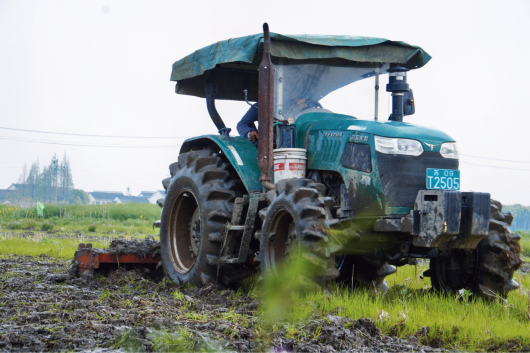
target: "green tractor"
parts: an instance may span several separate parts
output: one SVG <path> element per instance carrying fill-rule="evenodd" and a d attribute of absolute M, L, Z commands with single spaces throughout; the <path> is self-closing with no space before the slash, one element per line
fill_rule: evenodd
<path fill-rule="evenodd" d="M 508 229 L 513 217 L 486 193 L 460 191 L 459 152 L 455 140 L 441 131 L 403 122 L 403 117 L 415 113 L 414 97 L 407 81 L 407 71 L 424 67 L 431 57 L 420 47 L 379 38 L 312 35 L 284 35 L 270 32 L 264 23 L 264 33 L 222 41 L 201 49 L 174 63 L 171 78 L 176 83 L 176 93 L 205 98 L 208 112 L 220 134 L 190 138 L 183 143 L 177 161 L 169 166 L 171 177 L 162 181 L 167 195 L 158 202 L 162 209 L 160 228 L 162 262 L 167 275 L 177 284 L 232 286 L 257 269 L 273 273 L 298 244 L 304 244 L 315 259 L 325 266 L 321 280 L 334 279 L 383 288 L 387 287 L 385 277 L 395 272 L 397 267 L 422 259 L 430 259 L 430 267 L 423 275 L 431 278 L 432 288 L 445 292 L 469 289 L 477 296 L 492 298 L 505 295 L 519 286 L 512 274 L 521 266 L 519 236 Z M 320 103 L 329 95 L 363 79 L 375 80 L 375 120 L 360 120 L 352 116 L 334 113 Z M 257 147 L 245 137 L 232 137 L 215 107 L 215 99 L 257 102 L 259 131 Z M 378 119 L 379 77 L 388 74 L 386 90 L 392 94 L 391 116 L 383 121 Z M 341 242 L 333 241 L 333 234 L 340 236 Z"/>

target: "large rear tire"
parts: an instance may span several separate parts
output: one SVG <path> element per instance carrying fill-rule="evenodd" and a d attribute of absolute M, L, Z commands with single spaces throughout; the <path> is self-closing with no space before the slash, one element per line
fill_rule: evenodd
<path fill-rule="evenodd" d="M 500 202 L 491 200 L 491 216 L 488 236 L 478 244 L 476 249 L 470 250 L 448 250 L 443 257 L 431 260 L 428 274 L 431 278 L 432 288 L 441 292 L 450 293 L 462 289 L 470 289 L 475 296 L 494 300 L 497 296 L 506 297 L 509 291 L 516 289 L 520 286 L 513 278 L 514 272 L 521 266 L 520 253 L 521 249 L 519 243 L 520 235 L 512 234 L 509 227 L 513 219 L 511 213 L 502 213 L 502 206 Z"/>
<path fill-rule="evenodd" d="M 230 221 L 235 198 L 242 193 L 241 183 L 231 165 L 223 161 L 220 156 L 208 149 L 180 154 L 178 161 L 169 167 L 173 178 L 162 181 L 167 193 L 163 204 L 160 233 L 162 262 L 167 275 L 178 285 L 192 284 L 199 287 L 211 283 L 224 287 L 232 284 L 232 277 L 238 273 L 237 269 L 233 268 L 218 267 L 220 250 L 223 239 L 222 230 L 226 223 Z"/>
<path fill-rule="evenodd" d="M 275 196 L 268 208 L 260 211 L 260 215 L 264 221 L 260 243 L 261 263 L 262 273 L 275 273 L 279 265 L 288 259 L 297 246 L 304 246 L 309 253 L 307 257 L 312 258 L 312 263 L 320 265 L 320 274 L 317 279 L 323 281 L 332 279 L 337 277 L 339 273 L 334 266 L 334 257 L 330 250 L 330 244 L 324 229 L 330 228 L 336 221 L 331 216 L 331 208 L 334 203 L 333 199 L 323 196 L 325 188 L 323 184 L 319 184 L 309 179 L 287 179 L 276 182 Z"/>

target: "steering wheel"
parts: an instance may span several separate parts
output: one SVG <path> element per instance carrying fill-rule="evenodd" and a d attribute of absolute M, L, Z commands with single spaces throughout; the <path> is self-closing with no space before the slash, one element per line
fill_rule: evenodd
<path fill-rule="evenodd" d="M 311 100 L 306 100 L 305 103 L 308 106 L 302 109 L 304 110 L 307 109 L 316 108 L 323 109 L 322 105 L 317 101 Z"/>
<path fill-rule="evenodd" d="M 302 114 L 306 111 L 311 110 L 319 110 L 326 111 L 318 101 L 309 99 L 301 98 L 303 99 L 294 99 L 287 110 L 286 114 L 284 116 L 296 118 Z"/>

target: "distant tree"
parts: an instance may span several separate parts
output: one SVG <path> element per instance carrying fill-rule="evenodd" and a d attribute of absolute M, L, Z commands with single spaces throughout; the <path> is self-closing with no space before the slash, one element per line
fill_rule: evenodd
<path fill-rule="evenodd" d="M 511 230 L 530 230 L 530 207 L 526 207 L 518 204 L 514 205 L 504 205 L 502 212 L 511 212 L 514 218 L 511 226 Z"/>
<path fill-rule="evenodd" d="M 37 197 L 45 202 L 51 202 L 52 175 L 52 170 L 51 166 L 44 166 L 40 175 L 39 176 L 39 187 Z"/>
<path fill-rule="evenodd" d="M 59 168 L 59 178 L 60 200 L 65 201 L 71 202 L 75 202 L 75 197 L 72 193 L 74 187 L 72 175 L 70 166 L 69 161 L 65 152 L 62 161 Z"/>
<path fill-rule="evenodd" d="M 23 170 L 21 174 L 18 179 L 18 184 L 22 184 L 21 185 L 22 190 L 20 190 L 22 199 L 23 199 L 27 196 L 26 193 L 27 193 L 26 182 L 28 172 L 27 171 L 27 164 L 24 164 Z"/>
<path fill-rule="evenodd" d="M 19 202 L 38 201 L 44 202 L 77 203 L 82 204 L 89 203 L 89 197 L 84 191 L 74 189 L 73 177 L 68 157 L 65 152 L 61 161 L 54 155 L 51 160 L 49 166 L 44 165 L 41 170 L 38 158 L 31 166 L 28 173 L 26 164 L 25 165 L 17 183 L 22 184 L 22 191 L 17 195 L 12 197 L 13 201 Z"/>
<path fill-rule="evenodd" d="M 79 189 L 73 189 L 72 192 L 73 197 L 73 201 L 70 203 L 81 204 L 88 204 L 90 201 L 89 195 L 84 191 Z"/>
<path fill-rule="evenodd" d="M 32 165 L 28 174 L 26 181 L 26 183 L 29 189 L 29 195 L 32 200 L 36 200 L 36 199 L 38 195 L 40 175 L 39 160 L 37 159 Z"/>

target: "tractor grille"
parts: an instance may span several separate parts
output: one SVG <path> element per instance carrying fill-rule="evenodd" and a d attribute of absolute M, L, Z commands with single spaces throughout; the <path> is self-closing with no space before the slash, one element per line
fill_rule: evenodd
<path fill-rule="evenodd" d="M 392 207 L 406 207 L 413 208 L 418 191 L 426 189 L 426 168 L 452 169 L 457 170 L 459 166 L 459 161 L 455 159 L 444 158 L 437 152 L 425 152 L 418 156 L 393 155 L 376 152 L 381 182 L 387 206 Z"/>

